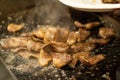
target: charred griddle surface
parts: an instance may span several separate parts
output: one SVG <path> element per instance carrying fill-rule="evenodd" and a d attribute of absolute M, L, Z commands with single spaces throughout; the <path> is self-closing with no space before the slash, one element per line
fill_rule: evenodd
<path fill-rule="evenodd" d="M 67 66 L 63 67 L 62 69 L 58 69 L 52 66 L 53 65 L 46 66 L 48 67 L 43 67 L 43 68 L 36 64 L 36 60 L 31 58 L 32 59 L 24 59 L 18 55 L 16 54 L 11 53 L 7 51 L 3 51 L 2 54 L 1 54 L 4 59 L 6 63 L 8 68 L 16 75 L 19 80 L 82 80 L 110 80 L 106 77 L 109 76 L 113 79 L 111 80 L 115 80 L 115 75 L 116 70 L 119 66 L 120 60 L 119 62 L 120 56 L 120 48 L 119 50 L 120 44 L 120 39 L 115 39 L 108 44 L 104 46 L 99 46 L 95 51 L 96 54 L 100 52 L 100 53 L 104 53 L 106 55 L 106 59 L 96 65 L 92 66 L 93 67 L 82 65 L 79 62 L 76 67 L 76 68 L 73 69 Z"/>
<path fill-rule="evenodd" d="M 18 79 L 19 80 L 110 80 L 109 77 L 110 76 L 112 80 L 116 80 L 115 77 L 117 68 L 119 67 L 120 60 L 120 39 L 118 38 L 114 38 L 109 44 L 102 46 L 98 46 L 93 53 L 103 53 L 106 55 L 106 59 L 96 65 L 92 66 L 93 67 L 83 65 L 79 63 L 77 64 L 76 68 L 71 68 L 67 66 L 63 67 L 62 69 L 58 69 L 54 67 L 51 65 L 44 67 L 43 68 L 36 64 L 36 59 L 33 58 L 29 59 L 24 59 L 18 55 L 13 53 L 8 50 L 5 50 L 1 49 L 0 52 L 0 57 L 1 55 L 7 65 L 8 68 L 15 74 Z M 45 20 L 42 16 L 41 20 L 42 20 L 39 24 L 39 19 L 36 19 L 36 17 L 40 17 L 42 15 L 34 14 L 36 15 L 32 15 L 32 17 L 28 23 L 26 20 L 29 20 L 24 17 L 24 16 L 21 18 L 21 12 L 20 14 L 12 16 L 10 20 L 5 21 L 5 24 L 3 21 L 0 30 L 0 39 L 4 37 L 11 36 L 11 35 L 14 36 L 18 35 L 23 32 L 31 31 L 32 29 L 36 28 L 37 25 L 45 25 L 49 24 L 44 22 Z M 58 22 L 54 24 L 51 25 L 54 25 L 58 24 L 61 26 L 65 25 L 71 27 L 73 27 L 73 23 L 72 21 L 77 20 L 83 23 L 85 23 L 93 21 L 100 21 L 98 17 L 91 13 L 79 12 L 75 11 L 70 9 L 72 19 L 71 22 L 69 21 L 65 22 L 66 19 L 71 19 L 69 16 L 66 18 L 66 15 L 62 16 L 59 20 L 58 18 Z M 26 26 L 22 31 L 18 32 L 15 34 L 8 33 L 5 26 L 12 22 L 19 23 L 25 22 L 26 24 Z M 97 29 L 92 29 L 94 30 L 93 37 L 96 37 Z M 28 13 L 25 12 L 24 15 Z M 63 23 L 58 23 L 61 22 Z M 34 21 L 31 21 L 32 20 Z M 32 23 L 33 22 L 35 23 Z M 30 23 L 32 24 L 29 24 Z"/>

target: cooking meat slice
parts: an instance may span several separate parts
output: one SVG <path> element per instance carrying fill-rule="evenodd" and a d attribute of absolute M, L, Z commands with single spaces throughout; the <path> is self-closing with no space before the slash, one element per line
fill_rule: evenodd
<path fill-rule="evenodd" d="M 2 39 L 0 42 L 1 46 L 4 48 L 13 48 L 23 47 L 29 49 L 27 50 L 32 50 L 38 52 L 39 52 L 43 44 L 40 42 L 36 42 L 27 37 L 10 37 L 12 38 Z M 21 48 L 21 49 L 22 49 L 23 48 Z"/>
<path fill-rule="evenodd" d="M 11 49 L 10 50 L 10 51 L 15 53 L 26 50 L 28 49 L 25 47 L 19 47 Z"/>
<path fill-rule="evenodd" d="M 43 49 L 41 49 L 39 56 L 38 60 L 39 58 L 39 63 L 41 66 L 45 66 L 48 65 L 49 62 L 52 61 L 52 57 L 50 52 L 46 51 Z"/>
<path fill-rule="evenodd" d="M 71 49 L 71 52 L 75 52 L 76 54 L 76 52 L 87 51 L 92 51 L 96 46 L 96 45 L 89 43 L 78 43 L 74 45 L 72 45 L 70 49 Z"/>
<path fill-rule="evenodd" d="M 79 57 L 84 56 L 89 56 L 89 52 L 79 52 L 72 55 L 72 60 L 69 64 L 70 67 L 75 68 L 76 65 L 79 60 Z M 80 62 L 81 62 L 81 61 L 80 60 Z"/>
<path fill-rule="evenodd" d="M 54 52 L 54 47 L 50 44 L 52 43 L 47 43 L 49 44 L 45 44 L 42 48 L 45 52 L 51 53 Z"/>
<path fill-rule="evenodd" d="M 19 37 L 29 37 L 29 33 L 23 33 L 19 35 L 21 36 Z"/>
<path fill-rule="evenodd" d="M 53 64 L 53 65 L 57 67 L 58 68 L 60 68 L 66 65 L 70 62 L 72 58 L 70 57 L 72 56 L 66 53 L 60 53 L 54 52 L 53 54 L 52 52 Z"/>
<path fill-rule="evenodd" d="M 21 30 L 24 26 L 24 24 L 14 24 L 12 23 L 8 25 L 7 30 L 10 32 L 16 33 L 14 32 Z"/>
<path fill-rule="evenodd" d="M 77 42 L 78 37 L 80 36 L 79 32 L 73 32 L 75 31 L 71 32 L 70 33 L 68 37 L 67 44 L 72 45 Z"/>
<path fill-rule="evenodd" d="M 39 58 L 39 53 L 34 53 L 30 51 L 26 50 L 21 50 L 23 51 L 19 51 L 17 54 L 21 56 L 26 59 L 30 59 L 28 58 L 33 57 L 37 59 Z"/>
<path fill-rule="evenodd" d="M 105 39 L 115 36 L 115 30 L 112 28 L 100 28 L 99 31 L 99 35 L 103 38 Z"/>
<path fill-rule="evenodd" d="M 27 45 L 26 45 L 28 50 L 30 50 L 38 52 L 40 51 L 43 45 L 44 44 L 40 42 L 36 42 L 32 40 L 28 40 Z"/>
<path fill-rule="evenodd" d="M 90 52 L 78 52 L 80 53 L 76 53 L 72 55 L 72 60 L 69 64 L 70 67 L 75 68 L 75 66 L 77 63 L 79 61 L 84 64 L 87 65 L 94 65 L 99 62 L 103 60 L 104 58 L 105 60 L 105 56 L 102 54 L 96 55 L 92 55 L 91 57 Z"/>
<path fill-rule="evenodd" d="M 30 33 L 30 36 L 36 36 L 38 38 L 43 39 L 45 35 L 45 33 L 48 28 L 49 27 L 45 27 L 45 25 L 43 28 L 43 26 L 39 28 Z"/>
<path fill-rule="evenodd" d="M 105 56 L 102 54 L 97 55 L 93 56 L 88 59 L 90 65 L 94 65 L 101 61 L 105 59 Z M 80 60 L 80 57 L 79 58 Z"/>
<path fill-rule="evenodd" d="M 70 67 L 75 68 L 76 65 L 79 59 L 79 55 L 81 55 L 81 53 L 76 53 L 72 55 L 72 59 L 70 63 L 69 64 Z"/>
<path fill-rule="evenodd" d="M 82 23 L 78 21 L 74 21 L 74 25 L 79 28 L 84 28 L 85 27 Z"/>
<path fill-rule="evenodd" d="M 69 46 L 68 44 L 61 42 L 52 42 L 51 45 L 54 49 L 55 52 L 66 52 L 68 50 Z"/>
<path fill-rule="evenodd" d="M 94 44 L 98 44 L 103 45 L 109 43 L 110 39 L 97 38 L 89 38 L 87 42 L 90 43 Z"/>
<path fill-rule="evenodd" d="M 82 52 L 80 53 L 79 54 L 79 61 L 84 64 L 89 65 L 94 65 L 101 61 L 105 59 L 105 56 L 103 54 L 93 55 L 91 57 L 90 52 Z"/>
<path fill-rule="evenodd" d="M 79 42 L 85 41 L 90 35 L 90 31 L 83 29 L 79 29 L 79 35 L 80 35 L 77 40 Z"/>
<path fill-rule="evenodd" d="M 58 42 L 66 42 L 68 38 L 69 32 L 69 30 L 64 28 L 56 28 L 57 32 L 56 30 L 55 37 L 55 41 Z"/>
<path fill-rule="evenodd" d="M 55 27 L 52 27 L 48 28 L 45 34 L 44 39 L 44 43 L 50 43 L 50 42 L 54 41 L 55 35 L 55 34 L 57 31 Z"/>
<path fill-rule="evenodd" d="M 45 34 L 44 41 L 45 43 L 54 42 L 52 41 L 59 42 L 66 42 L 67 38 L 68 38 L 69 30 L 68 29 L 60 28 L 59 28 L 52 27 L 48 28 Z"/>
<path fill-rule="evenodd" d="M 77 21 L 74 22 L 74 23 L 76 27 L 80 28 L 91 29 L 100 25 L 100 23 L 98 22 L 91 22 L 84 24 L 81 23 Z"/>
<path fill-rule="evenodd" d="M 100 22 L 88 22 L 90 23 L 86 23 L 85 26 L 86 29 L 91 29 L 100 25 Z"/>
<path fill-rule="evenodd" d="M 52 55 L 51 55 L 54 50 L 55 49 L 51 46 L 50 42 L 49 44 L 45 44 L 42 48 L 40 52 L 39 59 L 39 63 L 41 66 L 45 66 L 49 64 L 48 63 L 52 60 Z"/>
<path fill-rule="evenodd" d="M 11 48 L 22 47 L 26 47 L 27 43 L 29 39 L 30 38 L 24 37 L 9 37 L 11 38 L 1 39 L 0 43 L 3 48 Z"/>
<path fill-rule="evenodd" d="M 70 45 L 72 45 L 77 42 L 81 42 L 85 40 L 89 37 L 90 33 L 90 31 L 83 29 L 79 29 L 79 31 L 74 31 L 70 33 L 68 38 L 67 43 Z"/>
<path fill-rule="evenodd" d="M 34 35 L 30 36 L 31 40 L 36 41 L 34 42 L 39 42 L 44 43 L 43 39 L 39 38 Z"/>

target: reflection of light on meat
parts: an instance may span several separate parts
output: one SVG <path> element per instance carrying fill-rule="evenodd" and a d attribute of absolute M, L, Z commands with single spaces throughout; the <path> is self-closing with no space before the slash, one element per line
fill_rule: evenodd
<path fill-rule="evenodd" d="M 14 32 L 21 30 L 24 26 L 24 24 L 14 24 L 12 23 L 8 25 L 7 30 L 10 32 L 16 33 Z"/>

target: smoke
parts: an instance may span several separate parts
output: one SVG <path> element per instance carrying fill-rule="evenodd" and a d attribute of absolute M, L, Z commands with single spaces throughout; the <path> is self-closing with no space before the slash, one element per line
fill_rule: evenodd
<path fill-rule="evenodd" d="M 27 17 L 27 22 L 28 24 L 32 24 L 47 25 L 53 25 L 57 26 L 55 25 L 66 26 L 70 26 L 71 24 L 70 25 L 71 21 L 71 18 L 68 7 L 62 4 L 57 0 L 36 0 L 35 3 L 35 8 L 30 11 Z"/>

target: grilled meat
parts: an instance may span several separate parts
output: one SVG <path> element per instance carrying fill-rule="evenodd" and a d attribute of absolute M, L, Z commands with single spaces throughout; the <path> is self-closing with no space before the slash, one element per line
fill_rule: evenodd
<path fill-rule="evenodd" d="M 101 61 L 105 59 L 104 55 L 103 54 L 95 55 L 90 55 L 90 52 L 78 52 L 80 53 L 76 53 L 72 55 L 72 61 L 69 65 L 74 68 L 75 68 L 76 63 L 77 65 L 78 60 L 82 63 L 88 65 L 92 65 L 96 64 Z"/>
<path fill-rule="evenodd" d="M 77 40 L 77 42 L 81 42 L 86 40 L 90 35 L 90 31 L 83 29 L 79 29 L 79 36 Z"/>
<path fill-rule="evenodd" d="M 30 51 L 24 50 L 20 51 L 16 53 L 18 54 L 24 58 L 27 59 L 33 57 L 37 59 L 39 58 L 39 53 L 35 53 Z"/>
<path fill-rule="evenodd" d="M 84 24 L 81 23 L 77 21 L 74 22 L 74 23 L 76 27 L 80 28 L 91 29 L 100 25 L 100 23 L 98 22 L 92 22 Z"/>
<path fill-rule="evenodd" d="M 39 52 L 41 49 L 43 45 L 44 44 L 40 42 L 36 42 L 32 40 L 28 40 L 27 45 L 27 49 L 31 51 L 31 50 L 34 51 Z"/>
<path fill-rule="evenodd" d="M 66 42 L 68 38 L 69 32 L 69 30 L 68 29 L 60 28 L 56 28 L 55 39 L 56 42 Z"/>
<path fill-rule="evenodd" d="M 58 68 L 60 68 L 64 66 L 69 63 L 72 59 L 70 55 L 66 53 L 52 53 L 53 62 L 54 63 L 52 64 Z"/>
<path fill-rule="evenodd" d="M 47 27 L 41 27 L 37 29 L 30 33 L 30 36 L 36 36 L 38 38 L 43 39 L 45 35 L 45 33 L 47 29 Z"/>
<path fill-rule="evenodd" d="M 77 42 L 81 42 L 86 40 L 90 35 L 90 31 L 88 31 L 84 29 L 79 29 L 79 31 L 74 31 L 70 33 L 67 41 L 68 44 L 71 45 L 75 44 Z"/>
<path fill-rule="evenodd" d="M 72 60 L 69 64 L 70 67 L 75 68 L 76 65 L 79 59 L 79 53 L 76 53 L 72 55 Z"/>
<path fill-rule="evenodd" d="M 29 38 L 25 37 L 10 37 L 12 38 L 1 39 L 0 43 L 3 48 L 11 48 L 22 47 L 26 47 L 27 45 L 27 41 L 28 43 Z"/>
<path fill-rule="evenodd" d="M 69 45 L 72 45 L 77 42 L 77 38 L 78 39 L 80 35 L 79 32 L 71 32 L 69 35 L 67 42 Z"/>
<path fill-rule="evenodd" d="M 88 51 L 93 51 L 91 50 L 95 49 L 96 45 L 89 43 L 78 43 L 76 44 L 71 46 L 71 51 L 77 53 L 75 52 Z"/>
<path fill-rule="evenodd" d="M 30 36 L 33 36 L 33 39 L 39 41 L 42 39 L 43 40 L 44 38 L 44 42 L 47 43 L 55 41 L 58 42 L 66 42 L 69 34 L 69 30 L 67 29 L 61 28 L 57 27 L 59 28 L 51 27 L 41 27 L 36 30 L 34 30 L 31 34 L 30 32 Z"/>
<path fill-rule="evenodd" d="M 53 27 L 51 28 L 52 27 L 48 28 L 45 34 L 44 39 L 44 43 L 49 43 L 53 41 L 55 41 L 55 33 L 57 32 L 56 28 Z"/>
<path fill-rule="evenodd" d="M 15 53 L 26 50 L 28 49 L 25 47 L 17 47 L 19 48 L 14 48 L 10 50 Z"/>
<path fill-rule="evenodd" d="M 97 44 L 104 45 L 106 44 L 111 40 L 109 39 L 97 38 L 89 38 L 87 42 L 93 44 Z"/>
<path fill-rule="evenodd" d="M 84 64 L 89 65 L 93 65 L 103 60 L 104 58 L 105 60 L 105 58 L 103 54 L 95 55 L 91 56 L 90 53 L 91 52 L 82 52 L 80 53 L 79 54 L 79 61 Z"/>
<path fill-rule="evenodd" d="M 38 29 L 33 31 L 31 34 L 32 36 L 36 36 L 37 38 L 44 39 L 45 43 L 52 42 L 50 41 L 62 42 L 66 42 L 69 32 L 70 31 L 63 28 L 59 28 L 49 27 L 42 27 Z"/>
<path fill-rule="evenodd" d="M 66 52 L 68 50 L 69 46 L 68 44 L 60 42 L 52 42 L 51 45 L 54 49 L 55 52 Z"/>
<path fill-rule="evenodd" d="M 7 30 L 10 32 L 16 33 L 14 32 L 21 30 L 24 26 L 24 24 L 14 24 L 12 23 L 8 25 Z"/>
<path fill-rule="evenodd" d="M 105 39 L 115 36 L 115 32 L 113 28 L 100 28 L 99 31 L 99 35 L 103 38 Z"/>
<path fill-rule="evenodd" d="M 51 52 L 45 51 L 43 48 L 40 52 L 38 59 L 39 59 L 39 63 L 41 66 L 45 66 L 48 65 L 49 62 L 52 61 L 52 57 L 50 53 Z"/>
<path fill-rule="evenodd" d="M 110 40 L 111 37 L 115 36 L 115 33 L 113 29 L 111 28 L 100 28 L 99 31 L 99 36 L 102 38 L 92 38 L 90 29 L 91 29 L 101 24 L 98 22 L 93 22 L 84 24 L 80 24 L 82 23 L 76 21 L 75 24 L 78 28 L 79 26 L 78 30 L 74 31 L 71 31 L 68 29 L 57 27 L 47 27 L 49 26 L 43 27 L 43 26 L 37 29 L 32 31 L 33 32 L 25 33 L 21 34 L 20 37 L 12 37 L 0 40 L 0 45 L 4 48 L 10 48 L 12 52 L 18 53 L 18 54 L 24 58 L 28 58 L 33 57 L 37 59 L 40 66 L 45 66 L 49 64 L 50 61 L 55 67 L 60 68 L 66 65 L 68 65 L 72 67 L 73 68 L 75 68 L 77 62 L 80 62 L 86 65 L 92 65 L 96 64 L 101 61 L 105 58 L 103 54 L 90 56 L 90 52 L 93 51 L 96 47 L 97 45 L 95 44 L 103 45 L 107 44 Z"/>
<path fill-rule="evenodd" d="M 39 52 L 42 46 L 42 43 L 40 42 L 36 42 L 32 40 L 31 41 L 29 37 L 13 37 L 6 39 L 2 39 L 0 42 L 1 46 L 4 48 L 12 48 L 25 47 L 29 50 L 33 50 L 34 51 Z"/>
<path fill-rule="evenodd" d="M 43 66 L 41 67 L 48 65 L 48 63 L 52 61 L 52 55 L 51 55 L 54 50 L 54 48 L 50 45 L 52 44 L 47 44 L 45 45 L 44 45 L 40 51 L 39 57 L 38 58 L 40 66 Z"/>

